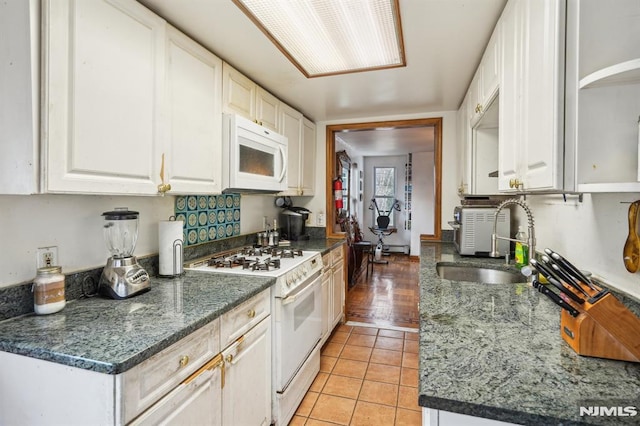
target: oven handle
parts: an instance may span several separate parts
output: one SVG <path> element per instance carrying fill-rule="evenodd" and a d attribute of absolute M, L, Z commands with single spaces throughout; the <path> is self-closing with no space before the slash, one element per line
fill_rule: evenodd
<path fill-rule="evenodd" d="M 314 283 L 319 280 L 322 271 L 318 271 L 311 276 L 307 281 L 307 283 L 303 284 L 298 292 L 295 293 L 284 298 L 282 298 L 281 303 L 283 306 L 287 305 L 296 301 L 298 297 L 302 297 L 306 293 L 312 289 L 313 291 Z"/>
<path fill-rule="evenodd" d="M 282 181 L 285 176 L 287 172 L 287 160 L 286 156 L 285 151 L 282 147 L 279 146 L 279 150 L 282 158 L 282 170 L 280 175 L 278 179 L 278 182 L 282 182 Z"/>

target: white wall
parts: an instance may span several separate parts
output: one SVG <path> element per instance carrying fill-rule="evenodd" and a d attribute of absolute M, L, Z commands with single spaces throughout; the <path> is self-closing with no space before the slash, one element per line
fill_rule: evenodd
<path fill-rule="evenodd" d="M 640 194 L 585 194 L 583 203 L 579 203 L 576 196 L 568 196 L 566 204 L 560 196 L 528 196 L 526 201 L 533 213 L 537 240 L 537 251 L 541 251 L 548 247 L 557 251 L 581 269 L 588 270 L 603 278 L 613 286 L 640 299 L 640 274 L 632 274 L 626 271 L 622 259 L 622 253 L 628 232 L 627 212 L 630 205 L 622 203 L 638 200 Z M 526 225 L 526 219 L 520 211 L 517 212 L 519 223 Z"/>
<path fill-rule="evenodd" d="M 412 154 L 412 161 L 413 165 L 412 170 L 413 191 L 412 198 L 412 216 L 411 245 L 410 254 L 417 257 L 420 253 L 420 234 L 434 234 L 435 222 L 434 216 L 435 190 L 435 179 L 434 152 L 420 152 Z"/>
<path fill-rule="evenodd" d="M 158 221 L 167 219 L 174 213 L 174 197 L 99 196 L 83 195 L 42 195 L 14 196 L 0 195 L 0 288 L 35 278 L 36 266 L 36 248 L 47 246 L 58 246 L 59 263 L 65 273 L 94 268 L 103 266 L 109 254 L 105 245 L 102 232 L 103 218 L 101 214 L 116 207 L 125 207 L 140 212 L 139 237 L 135 252 L 138 257 L 158 253 Z M 258 195 L 248 196 L 243 195 L 241 201 L 241 233 L 246 234 L 261 231 L 263 214 L 272 220 L 277 214 L 278 209 L 273 205 L 273 196 Z"/>

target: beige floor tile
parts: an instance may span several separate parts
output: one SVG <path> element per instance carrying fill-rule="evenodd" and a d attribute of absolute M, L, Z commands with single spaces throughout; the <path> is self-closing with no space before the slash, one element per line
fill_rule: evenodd
<path fill-rule="evenodd" d="M 405 386 L 414 387 L 418 387 L 418 370 L 416 369 L 402 367 L 401 370 L 400 385 Z"/>
<path fill-rule="evenodd" d="M 352 330 L 352 334 L 376 335 L 377 335 L 379 329 L 378 328 L 370 327 L 354 326 Z"/>
<path fill-rule="evenodd" d="M 344 397 L 353 399 L 357 399 L 362 385 L 363 380 L 362 379 L 332 374 L 329 377 L 323 389 L 322 393 L 331 395 Z"/>
<path fill-rule="evenodd" d="M 339 324 L 336 328 L 335 330 L 341 332 L 351 333 L 354 327 L 343 324 Z"/>
<path fill-rule="evenodd" d="M 321 394 L 318 398 L 310 415 L 309 416 L 310 418 L 344 425 L 348 425 L 351 419 L 355 406 L 356 400 L 329 395 Z"/>
<path fill-rule="evenodd" d="M 390 350 L 401 351 L 403 350 L 403 340 L 394 338 L 386 337 L 378 337 L 375 343 L 375 347 L 377 348 Z"/>
<path fill-rule="evenodd" d="M 313 419 L 309 418 L 306 423 L 305 426 L 335 426 L 335 423 L 327 422 L 315 419 Z"/>
<path fill-rule="evenodd" d="M 418 355 L 419 354 L 415 353 L 404 352 L 403 355 L 402 366 L 404 367 L 417 369 L 418 367 Z"/>
<path fill-rule="evenodd" d="M 405 352 L 416 353 L 420 352 L 419 351 L 419 342 L 414 340 L 407 340 L 405 341 L 404 350 Z"/>
<path fill-rule="evenodd" d="M 422 422 L 422 413 L 418 411 L 414 411 L 401 408 L 397 408 L 396 413 L 396 417 L 395 426 L 421 426 Z"/>
<path fill-rule="evenodd" d="M 338 359 L 333 368 L 332 374 L 346 376 L 360 379 L 364 378 L 365 374 L 367 370 L 368 363 L 366 362 L 344 359 Z"/>
<path fill-rule="evenodd" d="M 402 339 L 404 338 L 404 332 L 396 330 L 380 329 L 378 333 L 378 336 L 385 337 L 397 338 Z"/>
<path fill-rule="evenodd" d="M 321 355 L 320 364 L 320 372 L 331 373 L 338 359 L 338 358 Z"/>
<path fill-rule="evenodd" d="M 299 416 L 306 417 L 310 414 L 320 394 L 315 392 L 307 392 L 307 393 L 296 410 L 295 414 Z"/>
<path fill-rule="evenodd" d="M 395 417 L 395 407 L 386 406 L 362 401 L 358 401 L 353 416 L 351 423 L 352 426 L 361 426 L 384 425 L 393 425 Z"/>
<path fill-rule="evenodd" d="M 417 411 L 421 411 L 421 408 L 418 403 L 418 388 L 401 386 L 399 388 L 398 405 L 397 403 L 398 408 L 405 408 L 411 410 Z"/>
<path fill-rule="evenodd" d="M 349 336 L 349 333 L 339 331 L 335 331 L 330 337 L 328 341 L 332 343 L 343 344 L 346 342 Z"/>
<path fill-rule="evenodd" d="M 340 344 L 328 342 L 322 349 L 321 354 L 324 355 L 334 357 L 338 357 L 344 346 L 343 344 Z"/>
<path fill-rule="evenodd" d="M 395 407 L 397 403 L 398 393 L 398 385 L 365 380 L 363 383 L 358 400 L 363 401 L 391 406 Z"/>
<path fill-rule="evenodd" d="M 330 374 L 322 372 L 319 372 L 313 382 L 309 389 L 309 391 L 316 392 L 321 392 Z"/>
<path fill-rule="evenodd" d="M 419 340 L 419 333 L 417 332 L 406 332 L 405 335 L 405 340 L 415 340 L 415 341 Z"/>
<path fill-rule="evenodd" d="M 295 414 L 289 423 L 289 426 L 303 426 L 307 420 L 307 418 L 302 416 L 296 415 Z"/>
<path fill-rule="evenodd" d="M 340 359 L 348 359 L 368 362 L 371 356 L 372 348 L 368 347 L 348 345 L 345 345 L 340 355 Z"/>
<path fill-rule="evenodd" d="M 347 340 L 346 343 L 349 345 L 369 347 L 373 347 L 376 340 L 376 336 L 372 335 L 356 334 L 351 334 Z"/>
<path fill-rule="evenodd" d="M 369 380 L 388 383 L 397 384 L 399 383 L 400 373 L 400 367 L 378 364 L 370 363 L 365 376 L 365 380 Z"/>
<path fill-rule="evenodd" d="M 400 366 L 402 365 L 402 358 L 403 352 L 397 351 L 374 348 L 370 360 L 371 363 L 383 364 L 387 365 Z"/>

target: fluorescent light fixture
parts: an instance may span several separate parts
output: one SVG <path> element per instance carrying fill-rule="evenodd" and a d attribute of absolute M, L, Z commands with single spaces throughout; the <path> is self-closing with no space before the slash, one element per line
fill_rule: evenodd
<path fill-rule="evenodd" d="M 314 77 L 405 66 L 405 62 L 398 0 L 233 0 L 236 5 L 262 30 L 305 76 Z"/>

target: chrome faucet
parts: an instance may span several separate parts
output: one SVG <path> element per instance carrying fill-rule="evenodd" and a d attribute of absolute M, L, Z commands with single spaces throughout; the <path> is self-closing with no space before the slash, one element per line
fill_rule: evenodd
<path fill-rule="evenodd" d="M 493 231 L 491 237 L 491 251 L 489 255 L 491 257 L 500 257 L 500 254 L 497 249 L 497 239 L 503 240 L 519 242 L 528 246 L 529 250 L 529 258 L 535 258 L 535 245 L 536 241 L 535 238 L 534 219 L 531 210 L 524 201 L 515 198 L 503 201 L 497 208 L 495 214 L 493 226 Z M 528 224 L 528 237 L 527 241 L 523 241 L 512 238 L 497 236 L 497 222 L 498 216 L 502 209 L 507 206 L 513 204 L 517 205 L 523 208 L 527 216 Z"/>

